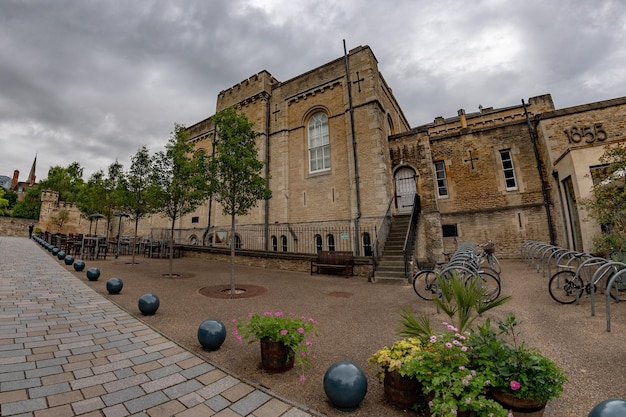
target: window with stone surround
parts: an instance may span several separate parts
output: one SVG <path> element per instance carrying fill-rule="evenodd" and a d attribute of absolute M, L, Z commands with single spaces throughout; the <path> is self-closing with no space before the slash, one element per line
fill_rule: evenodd
<path fill-rule="evenodd" d="M 442 160 L 438 162 L 435 162 L 435 170 L 437 186 L 437 192 L 439 198 L 447 198 L 449 197 L 447 181 L 445 168 L 445 164 Z"/>
<path fill-rule="evenodd" d="M 277 252 L 278 245 L 278 241 L 276 236 L 272 234 L 271 239 L 272 251 Z"/>
<path fill-rule="evenodd" d="M 327 242 L 328 250 L 331 251 L 335 251 L 335 239 L 333 234 L 329 234 L 328 236 L 327 234 Z"/>
<path fill-rule="evenodd" d="M 317 234 L 314 236 L 315 242 L 316 252 L 322 251 L 323 250 L 322 243 L 322 239 L 321 235 Z"/>
<path fill-rule="evenodd" d="M 309 160 L 309 173 L 316 173 L 330 170 L 330 150 L 329 141 L 328 118 L 326 114 L 322 112 L 316 112 L 310 119 L 308 123 L 308 138 Z"/>
<path fill-rule="evenodd" d="M 283 252 L 287 252 L 288 248 L 287 247 L 287 238 L 285 235 L 281 235 L 281 248 Z"/>
<path fill-rule="evenodd" d="M 507 191 L 513 190 L 517 190 L 518 188 L 515 173 L 512 157 L 511 151 L 508 149 L 504 150 L 500 150 L 500 153 L 505 182 Z"/>

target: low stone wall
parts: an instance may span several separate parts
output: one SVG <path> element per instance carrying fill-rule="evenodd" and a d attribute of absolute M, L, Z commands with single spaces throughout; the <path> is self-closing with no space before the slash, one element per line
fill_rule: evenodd
<path fill-rule="evenodd" d="M 38 222 L 31 219 L 26 219 L 7 217 L 0 217 L 0 236 L 9 236 L 24 237 L 28 237 L 28 226 L 32 223 L 36 229 L 38 226 Z"/>
<path fill-rule="evenodd" d="M 297 254 L 283 254 L 279 252 L 264 252 L 248 251 L 242 250 L 235 255 L 235 264 L 241 265 L 272 269 L 305 272 L 309 273 L 311 260 L 315 258 L 315 255 Z M 191 257 L 204 259 L 215 260 L 222 262 L 230 262 L 230 249 L 226 248 L 225 249 L 193 246 L 183 246 L 182 252 L 184 257 Z M 354 276 L 369 277 L 372 269 L 369 258 L 363 257 L 355 257 Z"/>

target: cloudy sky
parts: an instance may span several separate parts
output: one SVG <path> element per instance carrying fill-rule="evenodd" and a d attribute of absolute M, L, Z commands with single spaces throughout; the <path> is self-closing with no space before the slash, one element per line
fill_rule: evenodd
<path fill-rule="evenodd" d="M 85 178 L 118 159 L 127 169 L 131 156 L 144 144 L 153 152 L 163 149 L 175 122 L 190 126 L 214 113 L 217 93 L 265 69 L 281 82 L 342 56 L 344 38 L 348 49 L 369 44 L 378 60 L 380 69 L 402 107 L 412 127 L 431 122 L 436 116 L 451 117 L 462 107 L 468 112 L 477 111 L 479 105 L 498 107 L 514 105 L 533 96 L 551 93 L 557 109 L 626 95 L 626 3 L 622 0 L 383 0 L 133 0 L 0 0 L 0 175 L 12 175 L 17 168 L 24 180 L 37 153 L 37 179 L 46 178 L 49 166 L 66 166 L 77 160 L 85 169 Z"/>

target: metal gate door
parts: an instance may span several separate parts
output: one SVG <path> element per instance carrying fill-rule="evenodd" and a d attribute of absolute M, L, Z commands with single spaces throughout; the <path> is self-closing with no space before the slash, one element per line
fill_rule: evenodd
<path fill-rule="evenodd" d="M 412 210 L 413 203 L 416 192 L 416 176 L 414 171 L 410 168 L 405 167 L 398 170 L 395 174 L 396 202 L 398 211 L 402 213 L 409 212 Z"/>

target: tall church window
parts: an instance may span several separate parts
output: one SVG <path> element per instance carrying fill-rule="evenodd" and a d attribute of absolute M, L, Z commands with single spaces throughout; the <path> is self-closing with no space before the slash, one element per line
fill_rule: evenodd
<path fill-rule="evenodd" d="M 500 154 L 505 181 L 506 186 L 506 190 L 517 190 L 517 185 L 511 152 L 510 150 L 500 150 Z"/>
<path fill-rule="evenodd" d="M 281 235 L 281 248 L 283 252 L 287 252 L 287 237 L 285 235 Z"/>
<path fill-rule="evenodd" d="M 316 234 L 314 238 L 315 240 L 315 244 L 316 252 L 322 251 L 323 250 L 322 243 L 322 239 L 321 235 L 317 234 Z"/>
<path fill-rule="evenodd" d="M 334 235 L 330 234 L 328 235 L 327 236 L 327 242 L 328 250 L 331 251 L 335 251 L 335 240 Z"/>
<path fill-rule="evenodd" d="M 309 121 L 308 126 L 309 169 L 309 172 L 313 173 L 318 172 L 330 170 L 330 148 L 329 143 L 328 120 L 327 115 L 321 112 L 318 112 L 313 115 Z"/>
<path fill-rule="evenodd" d="M 277 252 L 278 242 L 277 237 L 274 235 L 272 235 L 271 238 L 272 251 Z"/>
<path fill-rule="evenodd" d="M 372 251 L 371 238 L 369 233 L 365 232 L 362 236 L 362 240 L 363 252 L 364 256 L 372 256 L 373 252 Z"/>
<path fill-rule="evenodd" d="M 447 182 L 445 167 L 445 163 L 441 161 L 439 162 L 435 162 L 435 170 L 437 186 L 438 198 L 446 198 L 449 196 Z"/>

